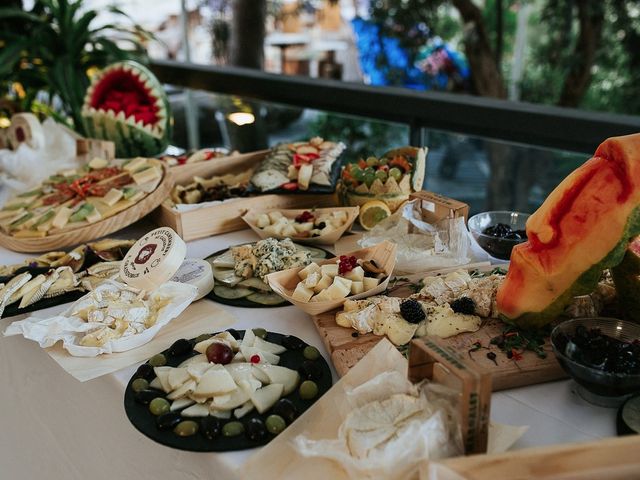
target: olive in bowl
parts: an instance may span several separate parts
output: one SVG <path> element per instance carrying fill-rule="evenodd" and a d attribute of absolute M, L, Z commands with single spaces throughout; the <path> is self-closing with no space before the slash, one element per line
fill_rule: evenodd
<path fill-rule="evenodd" d="M 525 228 L 529 214 L 509 211 L 489 211 L 472 216 L 468 221 L 468 228 L 475 240 L 481 248 L 493 257 L 504 260 L 509 260 L 513 247 L 527 240 Z"/>
<path fill-rule="evenodd" d="M 557 325 L 552 331 L 550 340 L 558 362 L 565 371 L 579 386 L 578 393 L 586 400 L 597 405 L 609 407 L 617 407 L 630 395 L 640 390 L 640 325 L 615 318 L 594 317 L 568 320 Z"/>

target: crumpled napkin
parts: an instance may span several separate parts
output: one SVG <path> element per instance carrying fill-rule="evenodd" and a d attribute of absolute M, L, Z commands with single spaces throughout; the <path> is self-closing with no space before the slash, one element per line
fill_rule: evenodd
<path fill-rule="evenodd" d="M 193 285 L 174 282 L 167 282 L 148 294 L 152 297 L 159 296 L 170 298 L 170 302 L 159 311 L 155 324 L 140 333 L 111 340 L 100 347 L 92 347 L 79 345 L 79 341 L 86 332 L 95 328 L 98 324 L 85 322 L 80 318 L 71 314 L 80 306 L 84 304 L 88 294 L 79 299 L 60 315 L 45 319 L 32 316 L 24 320 L 13 322 L 4 332 L 5 336 L 22 334 L 25 338 L 36 341 L 44 348 L 50 347 L 59 341 L 63 341 L 63 346 L 72 356 L 87 357 L 93 357 L 105 353 L 123 352 L 140 346 L 148 342 L 157 334 L 159 330 L 183 312 L 197 296 L 197 288 Z M 112 280 L 106 280 L 93 291 L 102 291 L 122 284 Z"/>
<path fill-rule="evenodd" d="M 434 225 L 427 223 L 421 219 L 420 200 L 414 200 L 406 203 L 393 214 L 378 224 L 370 231 L 365 233 L 358 242 L 361 247 L 368 247 L 379 243 L 388 240 L 397 244 L 397 260 L 395 271 L 399 274 L 406 274 L 415 273 L 467 264 L 471 259 L 471 245 L 463 217 L 444 219 Z"/>
<path fill-rule="evenodd" d="M 42 130 L 44 134 L 44 146 L 39 149 L 34 149 L 25 144 L 21 144 L 16 150 L 0 149 L 0 205 L 4 204 L 7 199 L 14 194 L 34 188 L 40 184 L 46 178 L 60 171 L 73 168 L 78 166 L 76 154 L 76 139 L 67 131 L 52 119 L 48 118 L 42 124 Z"/>

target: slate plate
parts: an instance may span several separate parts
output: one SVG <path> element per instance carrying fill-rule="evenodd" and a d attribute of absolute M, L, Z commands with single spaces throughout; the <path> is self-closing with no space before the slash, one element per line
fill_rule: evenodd
<path fill-rule="evenodd" d="M 267 305 L 250 301 L 246 297 L 235 299 L 229 299 L 218 296 L 213 289 L 207 296 L 205 297 L 218 303 L 236 307 L 251 308 L 278 308 L 292 305 L 287 301 L 282 298 L 282 302 L 274 305 Z M 297 247 L 311 251 L 313 261 L 314 260 L 320 260 L 334 257 L 335 255 L 327 250 L 314 246 L 301 245 L 294 242 Z M 229 248 L 215 252 L 204 259 L 207 261 L 212 262 L 214 258 L 223 254 L 229 250 Z M 322 252 L 325 256 L 320 259 L 319 255 Z"/>
<path fill-rule="evenodd" d="M 151 382 L 156 377 L 148 363 L 142 365 L 130 380 L 126 388 L 124 398 L 124 407 L 128 418 L 135 428 L 149 438 L 163 445 L 183 450 L 203 452 L 216 452 L 240 450 L 252 448 L 266 444 L 276 436 L 268 432 L 264 439 L 251 441 L 243 434 L 233 437 L 225 437 L 220 434 L 212 439 L 205 438 L 200 431 L 194 435 L 187 437 L 178 436 L 172 430 L 164 431 L 158 429 L 156 425 L 156 416 L 150 413 L 148 406 L 135 400 L 136 394 L 131 387 L 132 383 L 136 378 L 143 377 Z M 296 337 L 276 333 L 268 332 L 265 339 L 270 342 L 280 344 L 287 341 L 296 342 L 301 346 L 297 349 L 289 349 L 280 356 L 280 361 L 278 365 L 297 370 L 302 366 L 303 362 L 310 362 L 319 375 L 314 380 L 318 387 L 318 396 L 310 400 L 301 399 L 297 389 L 285 397 L 293 403 L 299 415 L 311 407 L 318 398 L 331 388 L 332 384 L 331 372 L 328 364 L 321 356 L 315 360 L 306 360 L 303 355 L 303 351 L 307 344 Z M 166 357 L 168 366 L 176 366 L 198 353 L 192 350 L 182 355 L 172 356 L 167 348 L 163 353 Z M 250 419 L 257 418 L 263 421 L 271 414 L 270 410 L 261 415 L 255 409 L 240 420 L 245 426 Z M 231 333 L 238 338 L 243 338 L 244 330 L 237 331 L 230 328 Z M 226 423 L 237 420 L 232 418 L 228 420 L 220 419 L 220 430 Z M 200 425 L 200 418 L 185 418 L 185 420 L 194 420 Z M 157 391 L 158 397 L 165 397 L 164 392 Z M 195 345 L 195 338 L 190 342 Z"/>

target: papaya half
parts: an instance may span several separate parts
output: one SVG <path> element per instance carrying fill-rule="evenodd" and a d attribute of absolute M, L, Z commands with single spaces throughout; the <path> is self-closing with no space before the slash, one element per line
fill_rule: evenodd
<path fill-rule="evenodd" d="M 502 318 L 523 328 L 538 328 L 559 317 L 574 296 L 588 294 L 595 288 L 603 270 L 618 265 L 622 260 L 630 240 L 640 233 L 640 133 L 626 136 L 608 138 L 600 145 L 592 157 L 563 180 L 549 195 L 538 210 L 530 217 L 526 225 L 528 241 L 514 247 L 508 272 L 497 294 L 497 306 Z"/>
<path fill-rule="evenodd" d="M 625 319 L 640 323 L 640 237 L 636 237 L 629 245 L 621 263 L 611 269 L 612 275 L 621 309 Z"/>

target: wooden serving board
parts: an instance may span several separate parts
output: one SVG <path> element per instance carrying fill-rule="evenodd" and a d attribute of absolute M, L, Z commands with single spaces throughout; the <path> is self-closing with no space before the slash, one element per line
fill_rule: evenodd
<path fill-rule="evenodd" d="M 439 339 L 438 343 L 471 357 L 479 371 L 491 372 L 493 391 L 501 390 L 551 381 L 568 377 L 555 358 L 551 345 L 547 340 L 544 347 L 547 357 L 541 360 L 534 352 L 527 351 L 523 353 L 523 358 L 517 362 L 507 358 L 505 354 L 489 342 L 492 338 L 501 334 L 506 324 L 496 319 L 486 319 L 480 329 L 476 332 L 463 333 L 446 339 Z M 337 373 L 342 376 L 361 359 L 383 338 L 372 333 L 360 336 L 354 329 L 338 326 L 335 321 L 335 314 L 341 310 L 334 310 L 311 317 L 330 355 Z M 468 354 L 469 350 L 476 342 L 480 342 L 483 348 Z M 408 296 L 411 292 L 399 290 L 392 295 L 403 297 Z M 496 364 L 485 355 L 490 351 L 496 354 Z M 430 274 L 424 274 L 417 277 L 423 277 Z M 445 271 L 460 269 L 454 268 Z"/>
<path fill-rule="evenodd" d="M 0 245 L 11 250 L 21 252 L 41 252 L 52 251 L 90 241 L 102 237 L 131 225 L 154 210 L 168 197 L 173 186 L 173 178 L 166 165 L 162 165 L 163 177 L 156 189 L 139 202 L 124 210 L 112 216 L 86 226 L 66 230 L 39 238 L 17 238 L 0 232 Z"/>

